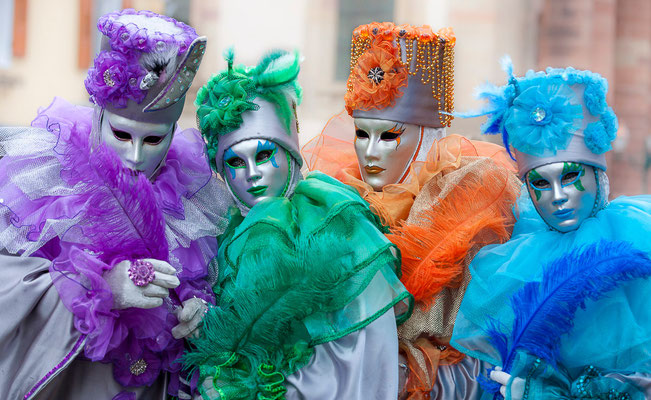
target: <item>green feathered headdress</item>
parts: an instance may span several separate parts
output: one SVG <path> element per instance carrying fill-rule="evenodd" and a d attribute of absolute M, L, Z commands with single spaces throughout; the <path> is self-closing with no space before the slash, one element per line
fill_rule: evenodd
<path fill-rule="evenodd" d="M 197 107 L 197 124 L 207 142 L 209 158 L 213 164 L 215 158 L 219 137 L 227 134 L 239 128 L 243 122 L 242 113 L 260 109 L 254 100 L 259 97 L 274 105 L 276 113 L 290 136 L 292 131 L 290 127 L 294 114 L 294 104 L 300 104 L 302 97 L 302 90 L 297 81 L 299 71 L 300 54 L 296 51 L 290 53 L 283 50 L 276 50 L 265 55 L 256 67 L 233 66 L 234 50 L 230 48 L 223 53 L 229 68 L 213 76 L 199 91 L 195 103 Z"/>

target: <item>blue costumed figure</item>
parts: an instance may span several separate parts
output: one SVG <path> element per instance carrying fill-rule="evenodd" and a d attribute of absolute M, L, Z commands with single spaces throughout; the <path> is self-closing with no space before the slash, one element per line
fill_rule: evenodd
<path fill-rule="evenodd" d="M 651 282 L 646 278 L 651 272 L 651 197 L 646 195 L 608 200 L 609 189 L 605 155 L 617 133 L 617 118 L 606 102 L 607 81 L 597 74 L 573 69 L 548 69 L 543 72 L 530 71 L 523 77 L 514 77 L 509 59 L 504 64 L 509 77 L 508 85 L 500 87 L 489 85 L 480 89 L 480 96 L 490 103 L 482 114 L 490 117 L 482 128 L 484 133 L 503 135 L 505 145 L 513 148 L 519 174 L 526 187 L 519 200 L 518 214 L 512 237 L 506 244 L 485 246 L 470 264 L 472 279 L 460 308 L 451 343 L 465 353 L 494 366 L 477 378 L 483 389 L 480 398 L 536 399 L 642 399 L 651 397 L 651 309 L 648 304 Z"/>

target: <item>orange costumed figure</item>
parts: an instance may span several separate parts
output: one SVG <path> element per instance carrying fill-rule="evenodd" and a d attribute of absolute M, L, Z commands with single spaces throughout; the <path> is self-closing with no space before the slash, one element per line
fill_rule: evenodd
<path fill-rule="evenodd" d="M 332 118 L 319 136 L 303 148 L 309 169 L 322 171 L 357 189 L 373 210 L 390 229 L 389 237 L 402 251 L 402 281 L 416 301 L 412 315 L 398 330 L 405 382 L 401 398 L 419 399 L 436 398 L 472 398 L 477 388 L 456 385 L 463 375 L 476 376 L 482 365 L 476 360 L 466 358 L 448 344 L 458 309 L 470 277 L 466 268 L 478 250 L 487 244 L 504 242 L 509 238 L 513 221 L 512 210 L 520 184 L 514 173 L 515 166 L 503 147 L 454 135 L 446 136 L 445 128 L 452 123 L 455 34 L 448 28 L 434 33 L 430 27 L 399 26 L 386 22 L 360 26 L 353 32 L 351 48 L 351 69 L 345 98 L 346 110 Z"/>

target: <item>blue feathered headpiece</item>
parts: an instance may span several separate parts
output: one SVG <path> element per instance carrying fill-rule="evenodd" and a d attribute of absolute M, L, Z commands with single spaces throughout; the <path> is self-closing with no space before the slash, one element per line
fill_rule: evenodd
<path fill-rule="evenodd" d="M 508 84 L 500 86 L 488 83 L 478 88 L 476 92 L 476 97 L 487 101 L 487 105 L 477 113 L 454 114 L 463 117 L 488 116 L 488 120 L 482 125 L 482 134 L 502 134 L 504 144 L 510 154 L 510 145 L 520 152 L 538 157 L 556 153 L 567 148 L 574 135 L 581 133 L 586 147 L 594 154 L 602 154 L 611 149 L 611 141 L 615 139 L 618 125 L 616 117 L 611 107 L 606 104 L 607 81 L 598 74 L 588 71 L 581 71 L 573 68 L 559 69 L 548 68 L 545 72 L 528 71 L 524 77 L 514 77 L 513 66 L 510 58 L 506 55 L 502 60 L 502 67 L 508 77 Z M 583 120 L 589 118 L 592 122 Z"/>

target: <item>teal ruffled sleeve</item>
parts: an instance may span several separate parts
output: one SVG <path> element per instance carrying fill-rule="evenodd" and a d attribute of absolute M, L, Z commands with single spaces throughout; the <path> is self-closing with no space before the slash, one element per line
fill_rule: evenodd
<path fill-rule="evenodd" d="M 536 213 L 525 190 L 519 202 L 519 217 L 512 237 L 506 244 L 486 246 L 477 254 L 470 266 L 472 278 L 458 313 L 451 344 L 466 354 L 494 365 L 500 365 L 500 357 L 485 332 L 489 315 L 507 327 L 512 326 L 513 314 L 508 300 L 514 292 L 529 282 L 540 282 L 542 278 L 542 266 L 567 254 L 574 249 L 602 241 L 624 241 L 647 254 L 651 253 L 651 196 L 619 197 L 581 225 L 576 231 L 561 233 L 549 229 Z M 607 398 L 610 393 L 616 400 L 619 393 L 634 399 L 642 388 L 651 386 L 651 309 L 648 305 L 648 295 L 651 291 L 651 279 L 636 279 L 622 283 L 597 302 L 587 301 L 584 308 L 575 313 L 573 330 L 562 337 L 557 370 L 541 364 L 532 372 L 534 361 L 522 355 L 512 370 L 512 375 L 524 378 L 529 377 L 529 399 L 568 398 Z"/>
<path fill-rule="evenodd" d="M 525 379 L 523 399 L 562 399 L 623 400 L 643 400 L 647 398 L 643 389 L 651 384 L 651 376 L 647 374 L 633 373 L 621 373 L 605 371 L 591 365 L 585 366 L 578 375 L 572 376 L 562 365 L 555 368 L 530 355 L 521 353 L 514 364 L 513 375 Z M 506 400 L 511 399 L 511 394 L 508 390 Z M 491 399 L 492 395 L 483 397 L 483 399 Z"/>
<path fill-rule="evenodd" d="M 385 237 L 379 221 L 356 191 L 323 174 L 315 172 L 299 183 L 292 198 L 276 198 L 266 199 L 255 205 L 244 219 L 222 239 L 219 254 L 219 281 L 215 291 L 219 295 L 217 305 L 209 311 L 204 319 L 203 337 L 193 342 L 194 349 L 186 354 L 185 361 L 189 368 L 199 370 L 202 378 L 212 378 L 215 390 L 223 399 L 269 399 L 284 398 L 284 379 L 309 362 L 316 345 L 335 340 L 365 327 L 400 302 L 411 303 L 411 297 L 399 281 L 398 256 L 396 249 Z"/>

